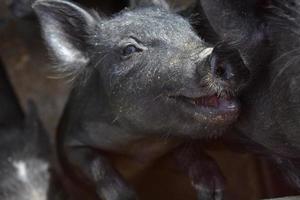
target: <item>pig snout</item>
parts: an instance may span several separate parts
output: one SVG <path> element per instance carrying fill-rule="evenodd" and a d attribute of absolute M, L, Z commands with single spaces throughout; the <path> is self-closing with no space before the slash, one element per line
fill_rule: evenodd
<path fill-rule="evenodd" d="M 231 48 L 226 45 L 217 45 L 213 50 L 211 54 L 206 57 L 206 61 L 211 75 L 211 79 L 217 84 L 221 87 L 225 88 L 229 88 L 235 92 L 241 89 L 248 81 L 250 76 L 250 72 L 244 63 L 239 51 L 234 48 Z"/>

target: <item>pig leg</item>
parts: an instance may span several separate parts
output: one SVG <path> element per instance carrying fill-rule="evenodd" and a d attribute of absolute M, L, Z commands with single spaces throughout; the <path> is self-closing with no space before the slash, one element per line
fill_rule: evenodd
<path fill-rule="evenodd" d="M 185 146 L 181 148 L 176 153 L 176 159 L 179 165 L 184 172 L 187 173 L 190 178 L 193 188 L 197 191 L 197 200 L 222 200 L 224 191 L 225 179 L 222 173 L 217 164 L 213 159 L 200 149 L 194 145 L 189 146 Z"/>
<path fill-rule="evenodd" d="M 109 162 L 102 155 L 87 147 L 82 148 L 70 148 L 67 153 L 69 162 L 78 174 L 77 175 L 81 176 L 90 183 L 91 187 L 95 186 L 95 188 L 98 198 L 104 200 L 132 200 L 137 199 L 135 192 L 128 186 L 117 171 L 113 169 Z"/>

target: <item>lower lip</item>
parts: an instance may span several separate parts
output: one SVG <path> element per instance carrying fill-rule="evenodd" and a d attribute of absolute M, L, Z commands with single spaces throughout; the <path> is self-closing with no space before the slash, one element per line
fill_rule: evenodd
<path fill-rule="evenodd" d="M 213 100 L 213 101 L 212 105 L 204 105 L 193 103 L 193 99 L 187 99 L 186 101 L 180 100 L 184 104 L 185 110 L 194 115 L 196 119 L 197 119 L 201 120 L 206 119 L 212 122 L 221 123 L 229 123 L 237 119 L 240 110 L 240 106 L 238 101 L 234 98 L 230 99 L 217 98 Z"/>
<path fill-rule="evenodd" d="M 238 117 L 239 113 L 239 103 L 235 100 L 231 100 L 219 99 L 219 103 L 217 107 L 212 107 L 198 106 L 194 106 L 194 115 L 196 119 L 202 121 L 204 116 L 209 122 L 213 123 L 226 124 L 234 122 Z"/>

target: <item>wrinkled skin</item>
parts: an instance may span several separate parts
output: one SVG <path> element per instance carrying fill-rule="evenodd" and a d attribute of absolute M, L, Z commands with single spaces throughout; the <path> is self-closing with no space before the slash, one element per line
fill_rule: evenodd
<path fill-rule="evenodd" d="M 250 149 L 257 153 L 261 153 L 274 160 L 282 170 L 284 174 L 294 187 L 300 189 L 300 166 L 299 162 L 300 148 L 300 138 L 299 134 L 300 126 L 300 106 L 299 75 L 300 53 L 299 49 L 300 45 L 300 5 L 298 1 L 291 0 L 279 1 L 275 0 L 271 1 L 261 1 L 249 0 L 240 5 L 234 1 L 228 0 L 216 1 L 200 0 L 201 9 L 205 10 L 207 19 L 216 32 L 218 32 L 221 40 L 238 41 L 236 46 L 243 55 L 251 72 L 252 77 L 247 88 L 242 92 L 242 110 L 240 120 L 235 124 L 236 137 L 240 137 L 242 142 L 249 145 Z M 216 17 L 212 14 L 223 10 L 226 17 Z M 227 24 L 233 24 L 235 32 L 225 26 Z M 226 12 L 224 5 L 233 10 L 232 12 Z M 233 34 L 239 32 L 244 34 Z M 243 41 L 244 38 L 249 41 Z"/>
<path fill-rule="evenodd" d="M 29 112 L 25 114 L 22 111 L 5 71 L 4 66 L 0 62 L 0 102 L 2 107 L 0 117 L 0 133 L 1 137 L 0 144 L 0 199 L 5 200 L 32 200 L 37 198 L 40 200 L 59 200 L 64 199 L 62 195 L 59 183 L 55 174 L 52 170 L 52 165 L 50 153 L 50 144 L 48 136 L 41 123 L 37 115 L 35 107 L 31 102 L 29 105 Z"/>
<path fill-rule="evenodd" d="M 52 1 L 36 1 L 34 8 L 40 20 L 44 36 L 50 51 L 60 64 L 57 69 L 73 78 L 74 86 L 58 131 L 58 151 L 62 164 L 69 175 L 93 188 L 97 198 L 106 200 L 129 199 L 137 199 L 138 196 L 118 171 L 110 163 L 107 154 L 122 155 L 135 160 L 143 160 L 149 164 L 160 157 L 174 151 L 175 158 L 180 164 L 184 158 L 190 165 L 181 167 L 182 171 L 188 175 L 199 199 L 223 199 L 224 179 L 215 163 L 196 146 L 189 141 L 218 136 L 238 117 L 239 105 L 234 96 L 247 81 L 248 71 L 238 51 L 225 43 L 219 44 L 214 47 L 208 45 L 194 32 L 188 21 L 169 11 L 168 5 L 163 1 L 137 3 L 140 7 L 128 9 L 109 19 L 99 17 L 96 13 L 84 9 L 72 3 L 58 0 Z"/>

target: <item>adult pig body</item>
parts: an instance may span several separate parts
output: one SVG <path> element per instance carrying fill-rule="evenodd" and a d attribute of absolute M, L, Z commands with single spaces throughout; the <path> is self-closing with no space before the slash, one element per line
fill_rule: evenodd
<path fill-rule="evenodd" d="M 294 186 L 300 188 L 300 167 L 299 163 L 300 155 L 300 138 L 299 134 L 300 126 L 300 92 L 299 88 L 300 78 L 300 39 L 299 35 L 300 29 L 300 14 L 299 16 L 300 5 L 298 1 L 274 1 L 270 9 L 272 14 L 269 19 L 270 35 L 270 41 L 274 49 L 271 63 L 264 69 L 263 73 L 257 75 L 256 81 L 250 85 L 243 98 L 245 109 L 244 113 L 241 117 L 241 122 L 237 124 L 238 130 L 247 137 L 264 148 L 272 156 L 282 169 Z M 253 90 L 254 86 L 257 90 Z"/>
<path fill-rule="evenodd" d="M 299 135 L 300 121 L 300 106 L 299 79 L 300 71 L 299 64 L 300 27 L 299 2 L 291 0 L 283 1 L 246 1 L 246 3 L 238 4 L 232 0 L 214 1 L 210 1 L 202 0 L 200 4 L 207 15 L 208 19 L 222 40 L 228 40 L 232 41 L 244 56 L 252 75 L 249 85 L 242 95 L 242 113 L 240 119 L 235 126 L 237 131 L 242 137 L 242 142 L 250 145 L 253 151 L 262 153 L 274 159 L 284 171 L 287 177 L 295 186 L 299 187 L 299 155 L 300 139 Z M 212 14 L 218 10 L 225 18 L 217 18 Z M 233 26 L 226 26 L 231 23 Z"/>

